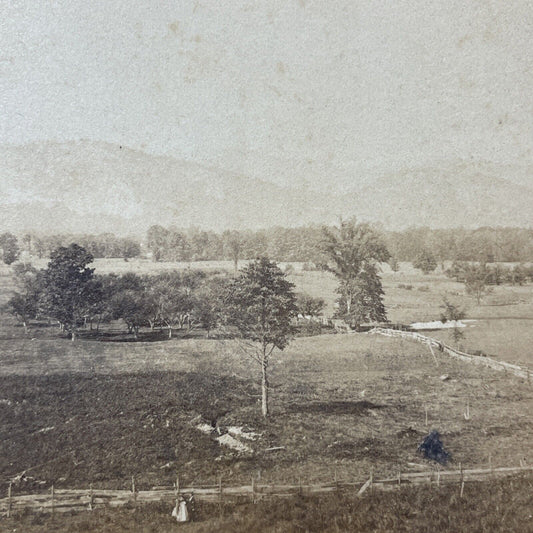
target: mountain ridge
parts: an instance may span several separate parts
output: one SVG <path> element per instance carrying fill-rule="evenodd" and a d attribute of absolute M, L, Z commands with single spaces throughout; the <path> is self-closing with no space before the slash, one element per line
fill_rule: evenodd
<path fill-rule="evenodd" d="M 236 229 L 335 223 L 340 216 L 378 222 L 390 229 L 424 225 L 432 227 L 472 227 L 488 225 L 531 227 L 530 211 L 533 204 L 533 188 L 526 186 L 530 167 L 517 167 L 515 182 L 497 174 L 510 171 L 508 167 L 485 162 L 469 165 L 461 161 L 438 167 L 420 167 L 380 176 L 371 183 L 354 183 L 349 192 L 323 191 L 290 183 L 285 186 L 207 165 L 163 155 L 154 155 L 130 148 L 101 141 L 75 141 L 67 143 L 45 142 L 19 146 L 11 145 L 0 146 L 1 227 L 13 231 L 42 230 L 69 233 L 112 231 L 118 233 L 142 233 L 152 224 L 182 227 L 194 225 L 206 229 L 222 230 L 228 228 Z"/>

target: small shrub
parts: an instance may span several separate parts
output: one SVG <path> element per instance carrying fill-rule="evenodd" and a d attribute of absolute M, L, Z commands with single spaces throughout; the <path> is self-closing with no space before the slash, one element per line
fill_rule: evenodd
<path fill-rule="evenodd" d="M 310 336 L 319 335 L 322 333 L 322 328 L 321 323 L 313 320 L 309 320 L 305 326 L 304 329 L 305 334 Z"/>
<path fill-rule="evenodd" d="M 304 262 L 302 266 L 302 271 L 316 271 L 320 269 L 317 266 L 310 262 Z"/>
<path fill-rule="evenodd" d="M 400 283 L 397 287 L 400 289 L 408 290 L 412 290 L 413 288 L 413 286 L 412 285 Z"/>
<path fill-rule="evenodd" d="M 418 286 L 418 291 L 423 292 L 429 292 L 430 290 L 429 286 L 427 285 L 423 285 L 419 287 Z"/>

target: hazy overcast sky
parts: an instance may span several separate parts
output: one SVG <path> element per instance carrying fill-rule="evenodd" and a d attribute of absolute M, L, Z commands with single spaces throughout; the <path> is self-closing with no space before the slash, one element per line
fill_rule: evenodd
<path fill-rule="evenodd" d="M 83 0 L 1 0 L 0 63 L 0 143 L 19 144 L 39 140 L 66 141 L 76 139 L 101 140 L 217 166 L 276 181 L 297 180 L 315 184 L 331 175 L 340 185 L 379 172 L 458 159 L 520 164 L 533 161 L 533 4 L 526 0 L 263 0 L 259 1 Z"/>

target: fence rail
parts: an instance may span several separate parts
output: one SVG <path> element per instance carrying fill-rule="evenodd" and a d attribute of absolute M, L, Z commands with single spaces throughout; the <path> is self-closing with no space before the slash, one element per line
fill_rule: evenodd
<path fill-rule="evenodd" d="M 309 495 L 329 493 L 339 491 L 356 491 L 359 495 L 369 489 L 390 490 L 407 485 L 460 483 L 485 480 L 533 472 L 533 466 L 480 469 L 439 470 L 411 473 L 400 473 L 394 477 L 374 479 L 372 473 L 367 481 L 349 482 L 338 480 L 322 484 L 292 484 L 288 485 L 274 484 L 259 484 L 253 481 L 250 485 L 230 486 L 210 486 L 184 487 L 179 489 L 180 494 L 187 496 L 193 495 L 197 501 L 218 502 L 241 498 L 247 498 L 255 501 L 266 498 L 293 496 L 299 494 Z M 175 501 L 177 494 L 175 486 L 141 491 L 101 489 L 52 489 L 49 493 L 29 494 L 13 496 L 10 489 L 10 496 L 0 499 L 0 516 L 10 516 L 17 512 L 56 513 L 91 510 L 104 507 L 117 507 L 134 504 L 166 501 L 170 503 Z"/>
<path fill-rule="evenodd" d="M 488 367 L 498 371 L 503 371 L 528 380 L 531 380 L 532 373 L 530 369 L 509 363 L 496 360 L 486 356 L 481 356 L 469 354 L 455 349 L 431 337 L 428 337 L 416 332 L 410 332 L 378 327 L 369 331 L 370 334 L 377 334 L 392 337 L 403 338 L 425 344 L 429 346 L 431 350 L 435 348 L 454 358 L 467 362 Z"/>

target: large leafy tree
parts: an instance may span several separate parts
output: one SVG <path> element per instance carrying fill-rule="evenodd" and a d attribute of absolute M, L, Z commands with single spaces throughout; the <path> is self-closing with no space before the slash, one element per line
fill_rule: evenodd
<path fill-rule="evenodd" d="M 0 248 L 2 255 L 2 259 L 5 264 L 10 265 L 18 259 L 20 252 L 16 236 L 8 232 L 0 235 Z"/>
<path fill-rule="evenodd" d="M 241 274 L 229 284 L 225 301 L 226 322 L 238 331 L 241 337 L 249 342 L 247 352 L 260 367 L 261 371 L 262 403 L 262 413 L 265 418 L 269 415 L 269 386 L 268 375 L 272 351 L 276 349 L 283 350 L 289 342 L 294 332 L 291 322 L 296 313 L 296 297 L 293 290 L 294 285 L 287 280 L 285 275 L 277 265 L 266 258 L 259 258 L 241 270 Z"/>
<path fill-rule="evenodd" d="M 341 221 L 340 226 L 332 229 L 324 228 L 323 233 L 322 249 L 327 259 L 324 268 L 332 272 L 339 279 L 339 286 L 337 290 L 339 294 L 337 315 L 352 325 L 356 326 L 367 320 L 382 321 L 386 320 L 386 313 L 383 301 L 383 292 L 381 280 L 379 274 L 379 262 L 386 262 L 390 256 L 386 247 L 376 230 L 367 224 L 359 223 L 352 219 L 347 221 Z"/>
<path fill-rule="evenodd" d="M 417 256 L 413 263 L 414 268 L 421 270 L 424 274 L 428 274 L 436 269 L 437 263 L 435 257 L 431 251 L 427 249 L 423 249 Z"/>
<path fill-rule="evenodd" d="M 190 316 L 190 322 L 192 326 L 198 325 L 204 329 L 206 333 L 206 338 L 209 338 L 210 332 L 216 328 L 220 322 L 224 307 L 223 300 L 227 284 L 226 278 L 213 277 L 205 282 L 195 293 L 193 303 L 193 307 Z"/>
<path fill-rule="evenodd" d="M 321 315 L 326 305 L 324 299 L 318 297 L 314 297 L 306 293 L 298 293 L 297 296 L 297 312 L 305 317 L 315 318 Z"/>
<path fill-rule="evenodd" d="M 222 234 L 223 246 L 224 255 L 232 260 L 234 265 L 234 272 L 236 276 L 238 272 L 238 263 L 241 258 L 243 251 L 244 244 L 242 234 L 236 231 L 231 231 L 227 230 Z"/>
<path fill-rule="evenodd" d="M 19 319 L 23 326 L 26 333 L 28 332 L 28 320 L 36 318 L 38 310 L 38 303 L 41 291 L 42 283 L 42 274 L 35 269 L 31 264 L 22 263 L 18 263 L 13 266 L 14 279 L 16 290 L 14 294 L 7 303 L 6 307 L 8 311 Z"/>
<path fill-rule="evenodd" d="M 484 295 L 491 292 L 492 288 L 488 286 L 489 270 L 485 264 L 464 264 L 464 277 L 465 289 L 467 293 L 475 298 L 479 306 Z"/>
<path fill-rule="evenodd" d="M 147 245 L 152 253 L 152 257 L 155 262 L 160 261 L 165 252 L 165 249 L 168 237 L 168 230 L 160 226 L 154 225 L 149 228 L 147 235 Z"/>
<path fill-rule="evenodd" d="M 172 329 L 176 327 L 183 328 L 185 324 L 190 324 L 190 315 L 193 305 L 193 296 L 191 287 L 186 283 L 184 283 L 184 277 L 177 271 L 163 273 L 153 280 L 150 289 L 153 298 L 156 305 L 157 313 L 157 320 L 161 325 L 165 325 L 168 329 L 169 339 L 172 335 Z"/>
<path fill-rule="evenodd" d="M 149 324 L 153 325 L 158 316 L 157 305 L 152 293 L 150 291 L 150 278 L 140 276 L 134 273 L 126 273 L 120 277 L 110 276 L 106 282 L 107 300 L 107 311 L 110 318 L 115 319 L 122 319 L 128 328 L 128 333 L 133 334 L 136 340 L 140 329 L 143 325 Z"/>
<path fill-rule="evenodd" d="M 73 341 L 75 340 L 78 326 L 102 298 L 100 282 L 94 278 L 94 269 L 86 266 L 93 262 L 93 256 L 82 247 L 76 244 L 72 244 L 67 247 L 60 247 L 51 253 L 50 261 L 42 276 L 42 292 L 40 300 L 40 308 L 43 314 L 56 319 L 64 329 L 70 333 Z"/>

